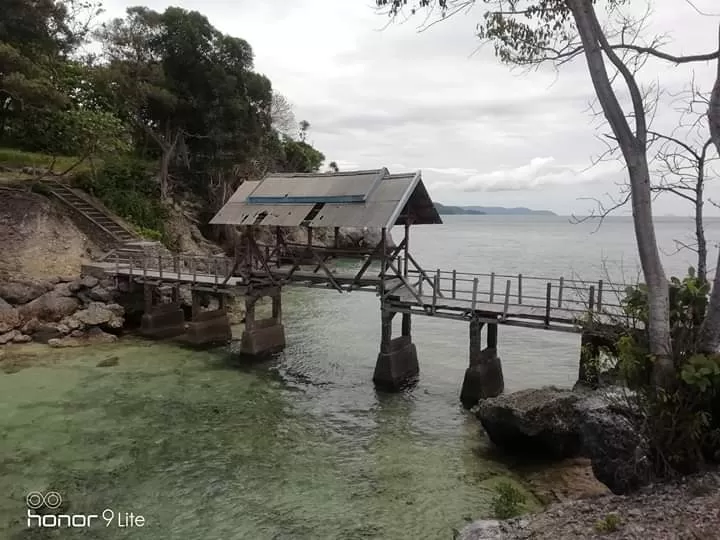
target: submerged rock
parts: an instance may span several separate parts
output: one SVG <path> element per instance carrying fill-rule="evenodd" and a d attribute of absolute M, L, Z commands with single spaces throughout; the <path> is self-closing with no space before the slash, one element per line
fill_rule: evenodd
<path fill-rule="evenodd" d="M 103 332 L 102 330 L 96 327 L 97 328 L 91 328 L 86 334 L 81 337 L 73 337 L 69 336 L 57 339 L 51 339 L 48 343 L 49 346 L 56 348 L 65 348 L 82 347 L 86 346 L 113 343 L 118 340 L 117 336 Z"/>

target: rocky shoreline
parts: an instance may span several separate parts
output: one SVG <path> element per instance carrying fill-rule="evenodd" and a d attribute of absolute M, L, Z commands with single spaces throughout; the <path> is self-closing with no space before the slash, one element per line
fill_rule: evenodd
<path fill-rule="evenodd" d="M 100 280 L 90 275 L 79 278 L 56 278 L 42 281 L 10 279 L 0 281 L 0 345 L 34 342 L 47 344 L 52 347 L 72 347 L 112 342 L 116 341 L 125 324 L 125 308 L 116 302 L 117 294 L 111 280 Z"/>
<path fill-rule="evenodd" d="M 493 520 L 483 520 L 472 523 L 463 529 L 456 538 L 460 540 L 518 540 L 522 539 L 553 540 L 608 538 L 627 540 L 644 540 L 650 538 L 661 540 L 707 540 L 720 539 L 720 472 L 716 471 L 684 478 L 676 482 L 648 486 L 629 496 L 605 495 L 556 504 L 539 513 L 503 521 Z"/>

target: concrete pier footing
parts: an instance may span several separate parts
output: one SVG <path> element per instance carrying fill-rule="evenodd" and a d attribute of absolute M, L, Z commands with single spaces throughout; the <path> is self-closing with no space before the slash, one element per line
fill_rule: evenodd
<path fill-rule="evenodd" d="M 276 288 L 256 293 L 246 297 L 245 329 L 242 335 L 240 352 L 242 356 L 257 357 L 262 357 L 281 352 L 286 346 L 284 327 L 282 323 L 282 302 L 280 289 Z M 270 318 L 258 320 L 256 316 L 256 304 L 263 297 L 268 296 L 272 299 L 272 314 Z"/>
<path fill-rule="evenodd" d="M 483 399 L 500 395 L 504 390 L 504 379 L 501 361 L 497 354 L 497 324 L 487 324 L 487 348 L 481 349 L 481 331 L 483 324 L 476 319 L 470 321 L 470 365 L 466 370 L 460 396 L 460 401 L 465 408 L 471 408 Z"/>
<path fill-rule="evenodd" d="M 179 303 L 169 303 L 156 305 L 142 315 L 140 333 L 145 336 L 160 339 L 175 337 L 181 335 L 185 332 L 185 328 L 184 313 Z"/>
<path fill-rule="evenodd" d="M 372 380 L 378 389 L 386 391 L 398 391 L 416 382 L 419 372 L 419 366 L 416 346 L 412 341 L 410 333 L 411 329 L 410 314 L 402 314 L 402 336 L 392 339 L 392 323 L 395 313 L 383 311 L 381 317 L 381 350 L 378 356 Z"/>
<path fill-rule="evenodd" d="M 232 339 L 232 331 L 227 313 L 225 309 L 219 309 L 211 311 L 202 312 L 193 316 L 193 320 L 188 323 L 185 336 L 185 341 L 189 344 L 199 346 L 229 343 Z"/>

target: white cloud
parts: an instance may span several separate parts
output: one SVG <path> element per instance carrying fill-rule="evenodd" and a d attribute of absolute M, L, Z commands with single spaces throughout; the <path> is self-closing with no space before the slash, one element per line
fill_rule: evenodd
<path fill-rule="evenodd" d="M 560 69 L 525 72 L 501 66 L 488 46 L 476 53 L 475 24 L 482 16 L 482 2 L 467 15 L 459 15 L 418 34 L 421 16 L 385 27 L 387 20 L 373 11 L 374 0 L 144 0 L 153 10 L 175 5 L 203 12 L 222 31 L 248 40 L 255 52 L 257 69 L 270 77 L 274 86 L 294 104 L 297 118 L 311 121 L 310 140 L 332 161 L 336 161 L 343 169 L 388 167 L 391 171 L 421 169 L 434 194 L 465 203 L 486 203 L 544 207 L 566 215 L 578 209 L 578 197 L 599 197 L 613 189 L 619 173 L 602 167 L 585 170 L 603 148 L 595 138 L 597 125 L 586 108 L 594 95 L 583 58 Z M 671 34 L 673 39 L 664 48 L 677 53 L 705 52 L 716 48 L 718 18 L 699 16 L 685 1 L 653 0 L 655 10 L 648 33 Z M 699 83 L 708 86 L 713 65 L 674 66 L 652 61 L 646 67 L 645 83 L 658 82 L 668 91 L 679 91 L 694 69 Z M 676 114 L 666 102 L 657 114 L 657 125 L 672 126 Z M 138 0 L 106 0 L 106 6 L 114 16 Z M 693 0 L 698 9 L 717 13 L 717 0 Z M 675 201 L 660 199 L 656 213 L 677 212 Z M 720 200 L 720 188 L 709 184 L 709 196 Z"/>

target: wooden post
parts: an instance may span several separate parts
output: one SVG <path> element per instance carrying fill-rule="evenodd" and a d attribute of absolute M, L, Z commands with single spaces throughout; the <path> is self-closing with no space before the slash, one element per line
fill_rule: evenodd
<path fill-rule="evenodd" d="M 149 314 L 152 310 L 153 300 L 153 286 L 146 282 L 144 284 L 144 295 L 145 313 Z"/>
<path fill-rule="evenodd" d="M 162 279 L 163 277 L 162 259 L 162 255 L 158 255 L 159 274 L 159 278 Z"/>
<path fill-rule="evenodd" d="M 191 288 L 191 294 L 192 308 L 191 314 L 192 320 L 196 320 L 201 311 L 200 298 L 199 292 Z"/>
<path fill-rule="evenodd" d="M 507 319 L 507 315 L 509 304 L 509 299 L 511 287 L 511 281 L 509 278 L 506 282 L 506 287 L 504 304 L 503 315 L 503 320 Z"/>
<path fill-rule="evenodd" d="M 408 258 L 409 250 L 409 236 L 410 226 L 408 222 L 406 222 L 404 227 L 405 241 L 405 245 L 404 249 L 405 253 L 404 259 L 404 265 L 403 274 L 406 279 L 408 277 L 409 267 L 408 268 L 409 262 L 409 256 Z"/>
<path fill-rule="evenodd" d="M 195 258 L 193 258 L 195 257 L 191 258 L 191 265 L 192 279 L 193 285 L 196 281 L 197 275 L 197 262 Z"/>
<path fill-rule="evenodd" d="M 272 316 L 275 320 L 276 324 L 280 324 L 282 317 L 282 301 L 280 289 L 278 289 L 277 294 L 272 297 Z"/>
<path fill-rule="evenodd" d="M 116 252 L 115 254 L 115 274 L 116 276 L 119 275 L 119 256 Z"/>
<path fill-rule="evenodd" d="M 494 297 L 495 277 L 495 273 L 493 272 L 491 273 L 490 288 L 490 293 L 489 302 L 492 303 L 494 302 Z"/>
<path fill-rule="evenodd" d="M 603 280 L 599 280 L 598 284 L 596 308 L 598 312 L 600 312 L 602 307 L 602 300 L 603 284 Z"/>
<path fill-rule="evenodd" d="M 518 304 L 521 305 L 522 303 L 522 274 L 518 274 Z"/>
<path fill-rule="evenodd" d="M 333 241 L 334 249 L 336 249 L 336 251 L 339 247 L 339 227 L 334 227 L 334 243 Z"/>
<path fill-rule="evenodd" d="M 281 236 L 281 231 L 280 226 L 276 227 L 276 253 L 277 261 L 276 266 L 279 268 L 281 265 L 281 250 L 280 246 L 282 245 Z"/>
<path fill-rule="evenodd" d="M 590 286 L 589 293 L 589 311 L 592 312 L 594 308 L 595 298 L 595 289 L 594 285 Z"/>
<path fill-rule="evenodd" d="M 476 308 L 477 300 L 477 295 L 479 280 L 480 279 L 476 277 L 473 281 L 472 300 L 471 306 L 471 310 L 474 312 Z"/>
<path fill-rule="evenodd" d="M 143 278 L 145 282 L 147 279 L 147 258 L 144 254 L 143 257 Z"/>
<path fill-rule="evenodd" d="M 381 251 L 382 249 L 381 257 L 380 290 L 381 299 L 381 303 L 383 302 L 385 293 L 385 277 L 387 265 L 387 248 L 386 244 L 387 238 L 387 232 L 384 226 L 381 231 Z"/>
<path fill-rule="evenodd" d="M 564 278 L 561 276 L 559 280 L 559 286 L 558 297 L 557 306 L 558 308 L 562 307 L 562 298 L 564 282 Z"/>
<path fill-rule="evenodd" d="M 174 255 L 173 260 L 173 262 L 177 276 L 177 278 L 178 284 L 181 280 L 181 275 L 180 260 L 178 255 Z"/>
<path fill-rule="evenodd" d="M 546 288 L 546 299 L 545 314 L 545 318 L 544 323 L 546 328 L 548 328 L 550 323 L 551 298 L 551 293 L 552 285 L 549 281 Z"/>
<path fill-rule="evenodd" d="M 439 282 L 439 270 L 438 272 L 434 277 L 433 282 L 433 286 L 432 309 L 432 314 L 435 314 L 436 310 L 437 298 L 438 294 Z"/>
<path fill-rule="evenodd" d="M 457 270 L 453 269 L 452 274 L 452 298 L 455 299 L 456 297 L 456 271 Z"/>
<path fill-rule="evenodd" d="M 214 281 L 216 288 L 218 284 L 219 283 L 218 272 L 218 261 L 217 257 L 213 257 L 213 267 Z"/>

